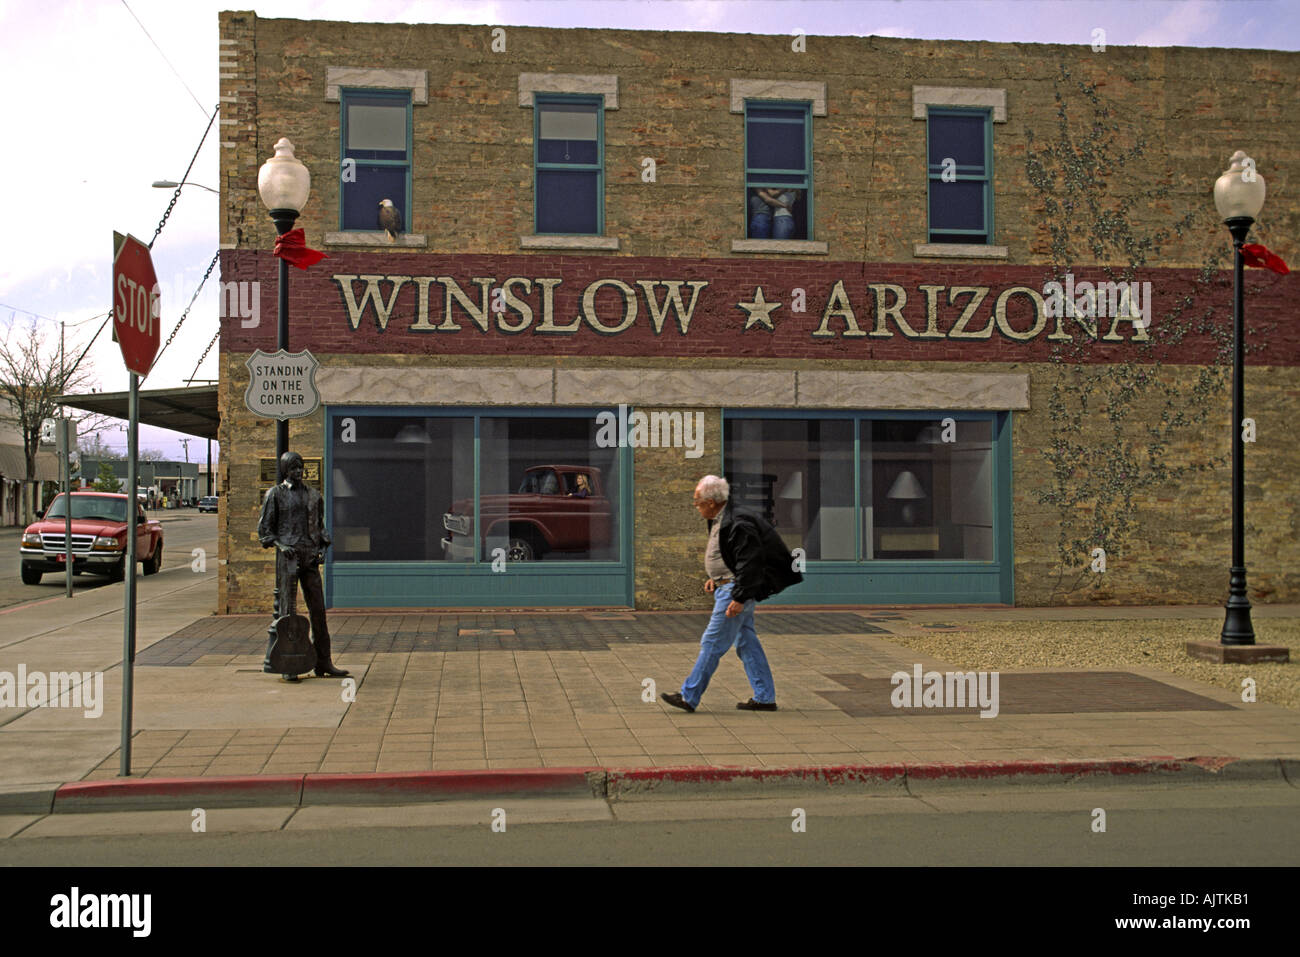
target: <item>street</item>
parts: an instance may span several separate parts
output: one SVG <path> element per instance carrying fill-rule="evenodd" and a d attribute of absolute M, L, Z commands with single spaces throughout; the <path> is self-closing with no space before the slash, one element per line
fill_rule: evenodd
<path fill-rule="evenodd" d="M 1208 786 L 1070 788 L 1066 787 L 938 788 L 898 797 L 813 793 L 741 799 L 726 794 L 666 800 L 543 799 L 480 800 L 383 807 L 324 806 L 98 813 L 0 817 L 0 865 L 99 866 L 224 866 L 597 865 L 670 866 L 698 865 L 967 866 L 1294 866 L 1300 862 L 1300 790 L 1279 782 Z"/>
<path fill-rule="evenodd" d="M 163 571 L 190 565 L 194 560 L 193 548 L 204 548 L 210 560 L 215 560 L 217 515 L 213 513 L 201 513 L 192 508 L 175 511 L 149 511 L 149 518 L 163 518 L 164 540 Z M 4 529 L 0 537 L 4 552 L 0 559 L 0 608 L 64 596 L 65 580 L 62 574 L 46 573 L 38 585 L 24 585 L 20 579 L 20 541 L 22 529 Z M 113 585 L 107 577 L 90 574 L 74 576 L 74 592 L 97 590 Z M 137 581 L 144 578 L 137 563 Z"/>

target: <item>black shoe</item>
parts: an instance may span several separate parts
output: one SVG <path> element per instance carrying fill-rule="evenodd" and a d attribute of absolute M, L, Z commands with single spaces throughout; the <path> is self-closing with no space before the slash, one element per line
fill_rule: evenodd
<path fill-rule="evenodd" d="M 778 710 L 777 706 L 775 702 L 763 703 L 757 702 L 752 698 L 747 701 L 738 703 L 736 707 L 739 710 L 764 711 L 774 711 Z"/>
<path fill-rule="evenodd" d="M 671 693 L 661 693 L 661 698 L 666 702 L 673 706 L 689 712 L 693 713 L 696 709 L 684 700 L 681 694 L 677 692 Z"/>
<path fill-rule="evenodd" d="M 345 677 L 350 675 L 349 671 L 338 668 L 332 663 L 327 662 L 323 665 L 317 665 L 314 672 L 317 677 Z"/>
<path fill-rule="evenodd" d="M 296 683 L 300 681 L 300 679 L 298 675 L 283 674 L 280 679 L 285 682 Z"/>

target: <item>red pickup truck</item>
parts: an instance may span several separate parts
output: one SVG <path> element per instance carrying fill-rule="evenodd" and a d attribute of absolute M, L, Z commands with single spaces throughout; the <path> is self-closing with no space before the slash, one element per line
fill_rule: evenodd
<path fill-rule="evenodd" d="M 486 545 L 501 542 L 507 561 L 530 561 L 540 559 L 549 552 L 589 552 L 609 544 L 611 531 L 611 504 L 603 488 L 600 469 L 586 466 L 538 465 L 526 469 L 518 491 L 514 493 L 482 496 L 478 507 L 484 532 L 480 540 Z M 468 498 L 453 502 L 443 517 L 443 525 L 450 536 L 442 540 L 444 558 L 456 561 L 471 561 L 474 551 L 472 529 L 474 517 L 474 501 Z"/>
<path fill-rule="evenodd" d="M 71 496 L 72 557 L 74 574 L 85 572 L 107 576 L 116 581 L 124 578 L 125 568 L 128 496 L 124 494 L 89 492 L 74 492 Z M 27 527 L 21 540 L 21 577 L 24 584 L 37 585 L 45 572 L 62 572 L 66 567 L 66 496 L 60 493 L 40 520 Z M 161 570 L 163 551 L 163 530 L 160 522 L 146 518 L 143 508 L 136 502 L 137 558 L 142 562 L 144 575 L 151 575 Z"/>

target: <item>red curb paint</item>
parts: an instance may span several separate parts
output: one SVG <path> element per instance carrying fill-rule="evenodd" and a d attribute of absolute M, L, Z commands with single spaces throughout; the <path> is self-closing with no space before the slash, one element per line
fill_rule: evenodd
<path fill-rule="evenodd" d="M 315 797 L 322 803 L 365 803 L 364 797 L 418 801 L 421 797 L 564 793 L 615 796 L 621 790 L 666 783 L 703 785 L 742 781 L 763 782 L 801 781 L 829 785 L 916 780 L 995 780 L 1018 776 L 1065 777 L 1199 772 L 1198 776 L 1217 775 L 1236 764 L 1257 765 L 1232 756 L 1152 756 L 1144 758 L 1065 761 L 1018 761 L 957 763 L 806 766 L 775 768 L 699 766 L 611 769 L 597 767 L 447 771 L 237 776 L 201 778 L 152 778 L 76 782 L 63 785 L 54 791 L 53 812 L 111 808 L 115 804 L 138 806 L 154 799 L 162 806 L 167 798 L 198 798 L 215 801 L 232 797 L 247 799 L 250 806 L 310 805 Z M 1269 759 L 1282 775 L 1285 759 Z"/>
<path fill-rule="evenodd" d="M 811 766 L 780 768 L 766 768 L 695 766 L 672 768 L 656 768 L 608 769 L 607 776 L 611 790 L 619 782 L 671 781 L 677 783 L 712 783 L 739 780 L 765 781 L 769 780 L 808 779 L 833 784 L 865 779 L 891 780 L 905 775 L 907 768 L 904 764 L 861 766 Z"/>

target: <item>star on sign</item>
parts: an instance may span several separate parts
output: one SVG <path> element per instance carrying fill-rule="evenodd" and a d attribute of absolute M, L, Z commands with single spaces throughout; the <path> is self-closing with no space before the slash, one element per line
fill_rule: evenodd
<path fill-rule="evenodd" d="M 741 302 L 737 304 L 736 308 L 745 310 L 748 314 L 743 332 L 756 325 L 765 325 L 770 331 L 774 331 L 774 327 L 770 313 L 774 310 L 781 308 L 781 304 L 777 302 L 768 303 L 764 300 L 762 287 L 758 286 L 755 295 L 753 302 Z"/>

